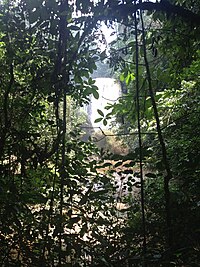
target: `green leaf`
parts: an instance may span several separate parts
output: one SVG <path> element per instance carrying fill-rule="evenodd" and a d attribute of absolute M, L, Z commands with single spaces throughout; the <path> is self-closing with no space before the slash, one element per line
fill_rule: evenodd
<path fill-rule="evenodd" d="M 51 96 L 50 95 L 47 99 L 48 102 L 54 102 L 55 101 L 55 97 Z"/>
<path fill-rule="evenodd" d="M 69 221 L 70 225 L 74 225 L 73 224 L 78 222 L 82 219 L 81 218 L 80 216 L 76 216 L 69 219 Z"/>
<path fill-rule="evenodd" d="M 107 191 L 109 190 L 104 189 L 102 190 L 100 190 L 93 193 L 97 196 L 103 195 L 109 192 Z"/>
<path fill-rule="evenodd" d="M 133 174 L 133 170 L 124 170 L 124 174 Z"/>
<path fill-rule="evenodd" d="M 122 81 L 122 83 L 125 79 L 123 72 L 121 75 L 120 73 L 120 81 Z"/>
<path fill-rule="evenodd" d="M 146 173 L 145 176 L 149 178 L 157 178 L 157 175 L 153 173 Z"/>
<path fill-rule="evenodd" d="M 121 166 L 122 166 L 122 161 L 117 162 L 114 166 L 115 168 Z"/>
<path fill-rule="evenodd" d="M 86 69 L 82 69 L 81 71 L 81 75 L 87 78 L 89 78 L 89 74 L 87 70 Z"/>
<path fill-rule="evenodd" d="M 90 77 L 88 80 L 88 84 L 91 85 L 95 84 L 95 80 L 94 80 Z"/>
<path fill-rule="evenodd" d="M 88 199 L 88 195 L 84 195 L 80 201 L 79 204 L 80 206 L 85 204 L 86 203 Z"/>
<path fill-rule="evenodd" d="M 97 120 L 96 118 L 94 122 L 97 123 L 101 121 L 102 121 L 103 118 L 97 118 Z"/>
<path fill-rule="evenodd" d="M 97 113 L 98 112 L 100 116 L 104 117 L 104 113 L 99 109 L 97 109 Z"/>
<path fill-rule="evenodd" d="M 123 166 L 127 168 L 132 167 L 136 164 L 135 163 L 134 161 L 130 161 L 130 162 L 123 165 Z"/>
<path fill-rule="evenodd" d="M 105 118 L 103 121 L 103 125 L 106 126 L 107 124 L 107 120 Z"/>
<path fill-rule="evenodd" d="M 112 163 L 106 162 L 108 163 L 104 163 L 101 167 L 100 165 L 100 168 L 104 168 L 112 166 Z"/>
<path fill-rule="evenodd" d="M 94 89 L 92 93 L 95 99 L 99 99 L 99 93 L 95 90 Z"/>
<path fill-rule="evenodd" d="M 128 85 L 129 85 L 131 81 L 134 81 L 135 79 L 135 77 L 133 73 L 128 72 L 128 74 L 125 80 L 127 86 Z"/>
<path fill-rule="evenodd" d="M 70 25 L 69 28 L 70 30 L 79 31 L 80 29 L 78 26 L 74 25 Z"/>

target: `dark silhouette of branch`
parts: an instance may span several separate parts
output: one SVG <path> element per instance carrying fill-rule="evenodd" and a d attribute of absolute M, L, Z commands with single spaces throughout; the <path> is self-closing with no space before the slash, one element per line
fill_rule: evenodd
<path fill-rule="evenodd" d="M 143 238 L 142 245 L 142 254 L 144 261 L 142 265 L 142 266 L 147 267 L 146 259 L 147 245 L 147 241 L 146 220 L 145 208 L 144 187 L 143 166 L 143 144 L 141 130 L 142 129 L 141 124 L 141 119 L 140 108 L 141 110 L 140 101 L 140 97 L 139 76 L 139 52 L 138 37 L 137 20 L 136 13 L 134 14 L 135 34 L 135 60 L 136 64 L 135 68 L 136 76 L 136 82 L 135 86 L 136 92 L 134 99 L 136 102 L 137 122 L 138 135 L 139 155 L 140 178 L 140 182 L 141 186 L 140 191 L 140 196 L 142 223 L 142 234 Z"/>
<path fill-rule="evenodd" d="M 162 153 L 163 162 L 165 167 L 166 173 L 165 177 L 164 178 L 164 184 L 165 204 L 166 218 L 167 234 L 168 244 L 169 248 L 171 248 L 173 243 L 172 236 L 172 223 L 171 216 L 170 203 L 171 205 L 170 199 L 170 195 L 169 182 L 172 178 L 172 174 L 169 162 L 165 141 L 163 137 L 162 129 L 161 128 L 157 105 L 154 94 L 152 84 L 151 76 L 148 59 L 147 58 L 146 43 L 144 25 L 142 13 L 140 13 L 140 18 L 142 26 L 143 31 L 142 33 L 143 45 L 143 49 L 144 59 L 146 66 L 147 80 L 148 82 L 149 92 L 151 100 L 154 113 L 154 116 L 156 121 L 156 125 L 157 131 Z"/>
<path fill-rule="evenodd" d="M 196 24 L 200 24 L 200 15 L 197 14 L 178 5 L 174 5 L 167 1 L 162 1 L 159 3 L 145 2 L 130 6 L 131 5 L 119 5 L 118 9 L 121 14 L 126 14 L 126 15 L 134 13 L 137 9 L 152 11 L 160 11 L 165 13 L 169 16 L 173 15 L 177 15 L 186 21 L 189 21 Z"/>
<path fill-rule="evenodd" d="M 152 12 L 154 11 L 163 12 L 169 17 L 176 15 L 183 19 L 184 21 L 193 23 L 194 24 L 199 25 L 200 23 L 200 15 L 195 13 L 190 10 L 184 8 L 184 7 L 177 5 L 172 4 L 166 0 L 165 1 L 155 2 L 157 3 L 151 2 L 141 2 L 137 4 L 127 4 L 113 5 L 111 1 L 107 5 L 110 10 L 106 16 L 102 16 L 100 17 L 104 20 L 121 18 L 127 18 L 129 14 L 130 15 L 134 14 L 137 10 L 144 10 Z"/>

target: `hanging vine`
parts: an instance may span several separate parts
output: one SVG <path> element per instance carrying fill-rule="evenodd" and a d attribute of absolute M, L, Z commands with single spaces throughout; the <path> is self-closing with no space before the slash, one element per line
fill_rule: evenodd
<path fill-rule="evenodd" d="M 145 259 L 147 250 L 146 233 L 146 228 L 145 209 L 144 189 L 143 169 L 143 152 L 141 128 L 141 126 L 140 119 L 141 121 L 140 114 L 141 110 L 140 109 L 140 100 L 139 81 L 139 57 L 138 30 L 137 12 L 135 12 L 134 14 L 134 18 L 135 38 L 135 67 L 136 73 L 135 71 L 136 87 L 136 100 L 137 120 L 138 135 L 139 145 L 139 160 L 140 176 L 141 190 L 140 188 L 141 196 L 141 203 L 142 221 L 143 241 L 143 256 L 142 263 L 143 261 L 143 266 L 146 267 L 146 261 Z"/>
<path fill-rule="evenodd" d="M 148 49 L 149 40 L 144 24 L 145 18 L 139 8 L 168 12 L 175 6 L 173 14 L 179 15 L 183 9 L 163 1 L 153 3 L 141 1 L 93 1 L 89 0 L 75 1 L 77 10 L 81 16 L 74 18 L 72 14 L 75 3 L 70 0 L 49 1 L 35 0 L 23 1 L 7 1 L 0 3 L 0 111 L 0 127 L 0 159 L 0 263 L 1 267 L 14 266 L 124 266 L 167 266 L 171 264 L 197 266 L 198 259 L 196 253 L 199 248 L 197 211 L 199 200 L 196 188 L 199 172 L 199 154 L 195 147 L 199 142 L 194 125 L 198 127 L 199 80 L 195 77 L 199 69 L 199 55 L 196 51 L 194 65 L 184 65 L 184 72 L 176 67 L 176 73 L 180 73 L 179 81 L 185 79 L 181 85 L 177 83 L 178 90 L 172 93 L 172 89 L 159 91 L 159 103 L 153 87 L 154 81 Z M 115 52 L 115 41 L 111 44 L 116 56 L 116 68 L 122 70 L 121 76 L 127 87 L 127 97 L 121 98 L 115 107 L 118 114 L 124 116 L 127 129 L 121 134 L 108 133 L 100 128 L 101 138 L 130 135 L 130 153 L 120 149 L 114 151 L 117 155 L 98 150 L 92 142 L 83 142 L 79 127 L 73 126 L 79 122 L 72 105 L 71 98 L 79 104 L 89 103 L 91 94 L 98 99 L 98 90 L 91 74 L 96 68 L 95 62 L 108 56 L 100 50 L 97 43 L 101 20 L 105 20 L 110 28 L 112 23 L 109 19 L 123 24 L 118 48 Z M 145 160 L 160 159 L 156 152 L 149 149 L 158 147 L 162 154 L 162 160 L 165 169 L 164 186 L 162 174 L 156 172 L 146 175 Z M 180 66 L 187 56 L 178 46 L 182 37 L 171 38 L 176 29 L 169 34 L 172 43 L 176 43 L 176 51 L 175 55 L 179 54 Z M 167 127 L 159 113 L 160 106 L 166 115 L 175 107 Z M 193 49 L 188 45 L 187 53 L 193 58 L 198 42 L 196 38 L 188 44 L 193 44 Z M 172 176 L 171 168 L 184 182 L 180 185 Z M 109 150 L 118 144 L 113 137 L 109 144 Z M 172 137 L 163 138 L 163 128 L 167 134 L 175 130 Z M 75 123 L 67 123 L 67 118 L 75 114 Z M 190 26 L 199 25 L 197 13 Z M 187 204 L 186 215 L 178 214 L 180 209 L 185 212 L 182 203 Z M 178 150 L 181 164 L 173 153 L 178 148 L 186 153 Z M 172 239 L 172 229 L 178 229 L 179 234 Z M 150 98 L 143 94 L 146 84 Z M 158 136 L 159 144 L 155 143 L 154 133 Z M 165 101 L 168 96 L 172 109 Z M 183 143 L 178 141 L 180 132 Z M 182 33 L 190 27 L 182 27 Z M 168 79 L 167 89 L 172 85 Z M 177 215 L 172 226 L 172 217 Z M 154 39 L 153 45 L 160 46 Z M 167 28 L 172 27 L 168 20 Z M 180 225 L 184 218 L 187 222 Z M 167 227 L 162 227 L 165 220 Z M 152 127 L 148 125 L 150 120 Z"/>
<path fill-rule="evenodd" d="M 156 103 L 151 80 L 151 76 L 147 55 L 146 48 L 145 31 L 142 12 L 140 12 L 140 17 L 142 28 L 142 32 L 143 50 L 146 72 L 148 84 L 148 88 L 151 100 L 155 118 L 158 136 L 161 148 L 164 166 L 165 166 L 166 174 L 164 178 L 164 182 L 165 202 L 166 217 L 167 237 L 169 249 L 172 245 L 172 227 L 171 220 L 170 203 L 170 199 L 169 182 L 172 178 L 172 175 L 170 167 L 166 149 L 165 142 L 163 138 L 158 111 Z"/>

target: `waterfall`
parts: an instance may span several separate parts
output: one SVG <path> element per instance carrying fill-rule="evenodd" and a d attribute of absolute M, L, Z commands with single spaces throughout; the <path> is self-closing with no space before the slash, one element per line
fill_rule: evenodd
<path fill-rule="evenodd" d="M 99 126 L 102 130 L 104 129 L 108 129 L 111 125 L 112 120 L 114 119 L 108 120 L 108 125 L 104 126 L 102 121 L 95 123 L 96 119 L 101 117 L 98 112 L 97 109 L 101 110 L 104 114 L 105 115 L 109 113 L 110 111 L 104 108 L 108 105 L 106 104 L 112 104 L 116 103 L 121 95 L 121 86 L 119 82 L 116 79 L 112 78 L 106 78 L 102 77 L 100 78 L 96 78 L 95 80 L 95 84 L 98 88 L 99 97 L 100 98 L 96 99 L 92 96 L 89 105 L 87 105 L 87 113 L 89 121 L 90 121 L 93 128 L 98 130 Z"/>

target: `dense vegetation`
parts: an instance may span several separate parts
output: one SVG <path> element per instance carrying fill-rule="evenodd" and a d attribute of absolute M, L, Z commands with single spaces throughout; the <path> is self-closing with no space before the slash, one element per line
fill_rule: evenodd
<path fill-rule="evenodd" d="M 167 0 L 151 2 L 147 1 L 34 0 L 0 0 L 0 189 L 0 266 L 133 266 L 163 266 L 198 267 L 200 260 L 199 228 L 200 186 L 200 123 L 200 46 L 200 1 Z M 106 124 L 108 118 L 115 116 L 118 126 L 110 135 L 105 149 L 99 149 L 91 139 L 85 143 L 80 125 L 87 125 L 87 116 L 80 111 L 80 107 L 89 102 L 91 94 L 98 100 L 98 89 L 93 78 L 97 76 L 98 69 L 106 60 L 113 74 L 122 84 L 123 94 L 117 103 L 108 106 L 109 114 L 106 116 L 99 110 L 100 119 Z M 101 20 L 115 32 L 116 38 L 109 44 L 107 52 L 101 50 L 107 41 L 101 29 Z"/>

